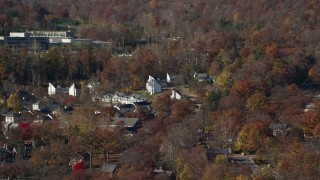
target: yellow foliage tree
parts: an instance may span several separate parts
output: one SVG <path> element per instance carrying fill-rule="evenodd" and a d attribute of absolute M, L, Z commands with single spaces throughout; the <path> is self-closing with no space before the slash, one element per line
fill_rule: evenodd
<path fill-rule="evenodd" d="M 246 107 L 248 111 L 253 111 L 265 105 L 266 101 L 266 96 L 260 92 L 256 92 L 256 93 L 250 96 L 247 100 Z"/>
<path fill-rule="evenodd" d="M 149 4 L 151 8 L 155 8 L 156 6 L 156 0 L 150 0 Z"/>
<path fill-rule="evenodd" d="M 22 98 L 18 92 L 17 93 L 11 94 L 8 99 L 7 101 L 7 105 L 8 107 L 13 109 L 13 111 L 17 112 L 21 110 L 22 110 L 23 102 L 22 103 Z"/>
<path fill-rule="evenodd" d="M 274 58 L 276 54 L 278 49 L 278 45 L 277 44 L 273 42 L 273 43 L 270 44 L 266 46 L 265 47 L 264 51 L 265 51 L 266 56 L 270 58 Z"/>
<path fill-rule="evenodd" d="M 236 177 L 236 180 L 249 180 L 248 177 L 247 177 L 243 175 L 240 175 Z"/>
<path fill-rule="evenodd" d="M 230 73 L 226 72 L 222 72 L 217 78 L 216 83 L 221 89 L 225 91 L 226 90 L 228 89 L 232 81 L 232 79 Z"/>
<path fill-rule="evenodd" d="M 191 179 L 192 174 L 190 168 L 188 164 L 184 164 L 183 167 L 182 171 L 178 174 L 177 179 L 180 180 L 187 180 Z"/>
<path fill-rule="evenodd" d="M 238 12 L 234 14 L 233 18 L 234 22 L 238 22 L 240 15 L 240 13 Z"/>

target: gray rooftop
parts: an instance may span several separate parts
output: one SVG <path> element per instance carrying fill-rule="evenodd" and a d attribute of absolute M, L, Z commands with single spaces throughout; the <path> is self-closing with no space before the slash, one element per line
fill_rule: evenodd
<path fill-rule="evenodd" d="M 116 165 L 112 164 L 103 164 L 101 168 L 101 171 L 104 172 L 113 173 L 115 171 Z"/>
<path fill-rule="evenodd" d="M 125 118 L 117 117 L 113 117 L 111 123 L 110 121 L 110 125 L 117 126 L 115 125 L 119 125 L 123 123 L 123 126 L 126 127 L 134 127 L 137 122 L 138 122 L 139 118 Z"/>

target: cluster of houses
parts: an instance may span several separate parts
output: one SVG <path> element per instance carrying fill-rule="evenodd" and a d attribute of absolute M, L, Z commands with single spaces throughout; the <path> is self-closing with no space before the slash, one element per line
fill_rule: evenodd
<path fill-rule="evenodd" d="M 166 79 L 164 80 L 159 79 L 161 78 L 155 78 L 152 76 L 150 74 L 146 83 L 146 90 L 147 94 L 152 95 L 162 92 L 163 87 L 167 87 L 169 86 L 176 85 L 176 76 L 170 75 L 167 72 Z"/>
<path fill-rule="evenodd" d="M 80 96 L 81 90 L 74 84 L 68 87 L 63 87 L 49 83 L 48 86 L 48 96 L 37 100 L 33 95 L 23 96 L 23 108 L 20 112 L 15 112 L 11 110 L 0 113 L 4 118 L 4 127 L 3 131 L 5 134 L 11 129 L 24 127 L 29 124 L 36 123 L 42 124 L 47 121 L 49 122 L 53 120 L 62 112 L 66 112 L 67 110 L 65 106 L 54 101 L 54 97 L 62 95 L 76 97 Z M 101 96 L 96 96 L 97 93 L 93 93 L 92 101 L 98 101 L 112 107 L 117 111 L 116 116 L 105 120 L 101 126 L 101 127 L 106 126 L 106 128 L 114 128 L 121 127 L 127 130 L 128 135 L 132 135 L 142 126 L 142 121 L 139 117 L 129 118 L 124 117 L 124 114 L 131 112 L 138 112 L 142 110 L 146 112 L 153 113 L 150 103 L 147 99 L 138 94 L 127 95 L 120 92 L 116 92 L 113 94 L 105 94 Z M 171 93 L 170 98 L 179 100 L 184 97 L 177 91 L 173 89 L 176 84 L 176 78 L 167 74 L 165 81 L 151 76 L 150 75 L 146 83 L 146 94 L 153 95 L 170 89 Z M 200 82 L 213 80 L 212 78 L 203 74 L 198 74 L 196 72 L 194 77 Z M 113 172 L 115 168 L 115 165 L 104 164 L 101 171 Z M 86 87 L 90 92 L 94 92 L 94 85 L 89 83 Z M 59 126 L 63 128 L 70 125 L 66 121 L 63 126 Z M 92 113 L 94 115 L 98 115 L 102 112 L 97 111 Z"/>
<path fill-rule="evenodd" d="M 55 95 L 60 92 L 66 94 L 68 93 L 68 95 L 73 96 L 77 96 L 79 95 L 79 91 L 80 90 L 76 89 L 75 84 L 73 84 L 68 88 L 63 88 L 60 86 L 59 85 L 56 87 L 50 83 L 49 82 L 48 91 L 48 95 L 50 96 Z"/>
<path fill-rule="evenodd" d="M 162 89 L 165 87 L 172 86 L 176 85 L 176 80 L 177 82 L 176 76 L 172 76 L 167 73 L 166 78 L 166 80 L 162 80 L 158 78 L 155 78 L 149 75 L 148 79 L 146 83 L 146 92 L 150 95 L 154 95 L 154 94 L 162 92 Z M 214 83 L 214 81 L 215 81 L 213 76 L 210 76 L 205 73 L 194 73 L 194 79 L 196 79 L 196 81 L 201 82 Z M 172 96 L 174 96 L 175 97 L 174 93 Z"/>

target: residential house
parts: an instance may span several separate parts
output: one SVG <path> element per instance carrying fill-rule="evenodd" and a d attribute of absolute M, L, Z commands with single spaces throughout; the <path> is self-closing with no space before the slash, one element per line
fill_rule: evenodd
<path fill-rule="evenodd" d="M 172 83 L 175 78 L 175 76 L 170 76 L 167 72 L 166 79 L 166 80 L 168 84 Z"/>
<path fill-rule="evenodd" d="M 9 145 L 4 144 L 4 147 L 0 147 L 0 166 L 6 163 L 9 163 L 10 164 L 14 162 L 16 153 L 16 149 L 13 147 L 8 146 L 10 147 L 7 146 Z"/>
<path fill-rule="evenodd" d="M 76 90 L 75 84 L 72 84 L 69 88 L 69 95 L 72 96 L 78 96 L 78 93 L 79 95 L 77 88 Z"/>
<path fill-rule="evenodd" d="M 33 111 L 37 110 L 38 111 L 42 111 L 42 110 L 47 108 L 47 103 L 44 101 L 39 101 L 37 102 L 32 104 L 32 109 Z"/>
<path fill-rule="evenodd" d="M 231 149 L 229 148 L 222 148 L 218 147 L 208 146 L 207 153 L 208 159 L 211 161 L 213 161 L 217 155 L 227 155 L 228 157 L 228 154 L 231 154 Z"/>
<path fill-rule="evenodd" d="M 93 83 L 89 83 L 86 85 L 86 89 L 88 89 L 90 93 L 94 92 L 97 88 L 97 86 L 98 88 L 100 84 L 98 83 L 100 82 L 91 82 Z"/>
<path fill-rule="evenodd" d="M 11 110 L 8 108 L 4 108 L 0 109 L 0 115 L 4 117 L 5 117 L 5 115 Z"/>
<path fill-rule="evenodd" d="M 107 173 L 109 175 L 106 175 L 110 178 L 112 178 L 116 169 L 117 165 L 113 164 L 109 164 L 105 163 L 106 164 L 103 164 L 101 168 L 101 172 Z"/>
<path fill-rule="evenodd" d="M 59 113 L 61 108 L 60 105 L 60 104 L 52 102 L 50 105 L 49 103 L 48 110 L 51 114 L 55 114 L 54 115 Z"/>
<path fill-rule="evenodd" d="M 25 142 L 24 145 L 24 147 L 22 151 L 23 155 L 22 156 L 23 159 L 29 159 L 31 157 L 34 144 L 35 143 L 29 142 Z"/>
<path fill-rule="evenodd" d="M 141 122 L 139 118 L 127 118 L 117 117 L 113 117 L 109 123 L 108 127 L 123 127 L 127 129 L 129 131 L 134 132 L 141 127 Z"/>
<path fill-rule="evenodd" d="M 50 83 L 49 82 L 48 91 L 48 95 L 51 96 L 57 94 L 59 92 L 64 94 L 68 94 L 72 96 L 76 96 L 79 94 L 77 94 L 78 92 L 74 84 L 72 85 L 68 88 L 64 88 L 59 85 L 56 86 L 56 87 Z"/>
<path fill-rule="evenodd" d="M 112 103 L 112 99 L 113 95 L 111 94 L 106 94 L 101 97 L 101 98 L 97 96 L 93 98 L 93 101 L 98 100 L 99 100 L 106 103 Z"/>
<path fill-rule="evenodd" d="M 21 120 L 22 119 L 22 115 L 20 113 L 16 113 L 12 111 L 11 111 L 6 114 L 5 115 L 5 121 L 3 125 L 4 129 L 3 130 L 4 133 L 6 134 L 6 133 L 9 129 L 13 129 L 17 128 L 19 124 L 17 122 Z"/>
<path fill-rule="evenodd" d="M 32 109 L 32 105 L 35 101 L 36 99 L 33 94 L 28 93 L 30 92 L 23 91 L 19 91 L 23 101 L 22 100 L 23 106 L 23 108 L 28 109 Z"/>
<path fill-rule="evenodd" d="M 166 81 L 167 85 L 172 86 L 176 85 L 177 83 L 177 77 L 179 76 L 175 75 L 170 75 L 168 72 L 166 76 Z"/>
<path fill-rule="evenodd" d="M 48 93 L 49 96 L 57 94 L 56 93 L 56 88 L 50 83 L 49 82 Z"/>
<path fill-rule="evenodd" d="M 29 119 L 33 120 L 32 121 L 32 124 L 40 124 L 40 125 L 44 123 L 44 120 L 51 119 L 50 117 L 53 117 L 49 114 L 43 113 L 42 112 L 37 110 L 38 111 L 31 111 L 27 112 L 31 115 L 29 115 Z"/>
<path fill-rule="evenodd" d="M 5 122 L 8 123 L 14 123 L 21 119 L 21 115 L 20 113 L 16 113 L 12 111 L 8 112 L 5 116 Z"/>
<path fill-rule="evenodd" d="M 194 78 L 198 80 L 200 82 L 214 82 L 214 80 L 213 76 L 209 76 L 205 73 L 194 73 Z"/>
<path fill-rule="evenodd" d="M 73 170 L 75 166 L 80 163 L 80 164 L 83 163 L 84 159 L 84 158 L 81 154 L 77 153 L 73 153 L 70 158 L 69 164 L 72 168 Z"/>
<path fill-rule="evenodd" d="M 137 94 L 133 94 L 128 96 L 123 93 L 120 93 L 116 92 L 116 93 L 112 95 L 113 94 L 107 94 L 102 97 L 101 100 L 103 102 L 117 104 L 132 104 L 136 102 L 142 102 L 146 101 L 146 100 L 142 98 L 138 95 Z"/>
<path fill-rule="evenodd" d="M 314 104 L 315 103 L 311 103 L 307 104 L 304 110 L 304 112 L 308 112 L 309 111 L 315 110 L 316 108 Z"/>
<path fill-rule="evenodd" d="M 120 93 L 116 92 L 112 97 L 112 100 L 110 100 L 114 103 L 121 103 L 119 102 L 123 101 L 127 100 L 128 97 L 123 93 Z"/>
<path fill-rule="evenodd" d="M 271 130 L 273 134 L 273 136 L 276 136 L 280 134 L 285 134 L 283 133 L 287 132 L 288 128 L 288 125 L 285 123 L 271 123 L 269 126 L 269 127 Z"/>
<path fill-rule="evenodd" d="M 119 102 L 122 104 L 132 104 L 136 102 L 143 102 L 146 100 L 140 97 L 140 96 L 136 94 L 131 94 L 133 95 L 128 96 Z"/>
<path fill-rule="evenodd" d="M 57 114 L 60 109 L 60 105 L 59 104 L 52 101 L 46 98 L 43 98 L 45 99 L 40 100 L 35 103 L 32 104 L 32 110 L 35 111 L 40 111 L 44 113 L 48 113 Z"/>
<path fill-rule="evenodd" d="M 121 116 L 122 113 L 123 114 L 124 114 L 128 112 L 134 111 L 135 107 L 133 104 L 120 104 L 112 106 L 116 109 L 117 109 Z"/>
<path fill-rule="evenodd" d="M 172 91 L 170 98 L 173 99 L 175 99 L 180 100 L 181 98 L 181 93 L 180 95 L 177 91 L 173 90 Z"/>
<path fill-rule="evenodd" d="M 164 170 L 161 165 L 160 167 L 156 167 L 153 171 L 154 178 L 155 177 L 156 177 L 160 175 L 162 175 L 162 177 L 166 177 L 168 179 L 176 179 L 175 176 L 172 171 Z"/>
<path fill-rule="evenodd" d="M 142 102 L 134 102 L 133 104 L 135 108 L 134 112 L 138 112 L 137 113 L 140 111 L 151 112 L 150 102 L 144 101 Z"/>
<path fill-rule="evenodd" d="M 152 76 L 149 76 L 149 78 L 146 84 L 146 89 L 148 94 L 152 95 L 156 93 L 160 93 L 161 91 L 161 87 L 160 83 L 155 80 Z"/>

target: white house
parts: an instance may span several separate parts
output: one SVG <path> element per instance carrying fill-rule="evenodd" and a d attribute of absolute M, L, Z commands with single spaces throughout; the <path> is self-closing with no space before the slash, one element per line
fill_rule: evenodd
<path fill-rule="evenodd" d="M 72 84 L 69 88 L 69 95 L 72 96 L 77 96 L 77 90 L 75 86 L 75 84 Z"/>
<path fill-rule="evenodd" d="M 167 78 L 166 76 L 167 83 L 171 83 L 172 81 L 172 79 L 168 73 L 167 74 Z"/>
<path fill-rule="evenodd" d="M 49 84 L 48 91 L 48 95 L 55 95 L 56 93 L 56 89 L 50 82 Z"/>
<path fill-rule="evenodd" d="M 45 105 L 43 101 L 39 101 L 37 102 L 32 104 L 32 110 L 36 110 L 40 111 L 45 108 Z"/>
<path fill-rule="evenodd" d="M 112 97 L 112 102 L 115 103 L 121 103 L 119 102 L 123 101 L 127 100 L 128 97 L 123 93 L 120 93 L 116 92 Z"/>
<path fill-rule="evenodd" d="M 156 93 L 160 93 L 161 91 L 161 85 L 151 76 L 149 76 L 149 78 L 146 84 L 146 87 L 148 94 L 152 95 Z"/>
<path fill-rule="evenodd" d="M 102 102 L 118 104 L 132 104 L 136 102 L 142 102 L 146 101 L 146 100 L 142 98 L 138 95 L 137 94 L 133 94 L 128 96 L 123 93 L 119 93 L 117 92 L 114 94 L 108 94 L 104 95 L 101 99 Z"/>
<path fill-rule="evenodd" d="M 172 89 L 172 93 L 170 97 L 172 99 L 176 99 L 180 100 L 181 99 L 181 95 L 177 92 L 173 90 Z"/>
<path fill-rule="evenodd" d="M 169 75 L 169 73 L 167 73 L 166 78 L 166 83 L 169 84 L 176 84 L 176 76 L 174 75 Z"/>
<path fill-rule="evenodd" d="M 11 111 L 9 112 L 5 115 L 5 122 L 9 124 L 11 123 L 15 123 L 16 121 L 20 119 L 21 115 L 17 113 L 15 113 Z"/>

